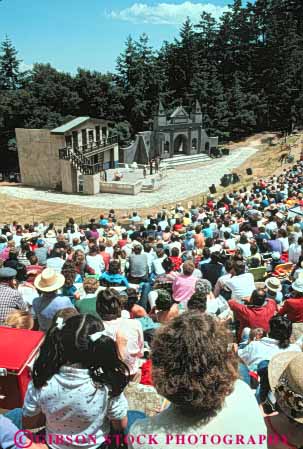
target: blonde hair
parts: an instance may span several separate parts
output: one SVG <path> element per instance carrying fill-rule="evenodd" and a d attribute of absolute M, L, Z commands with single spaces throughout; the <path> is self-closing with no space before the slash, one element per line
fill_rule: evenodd
<path fill-rule="evenodd" d="M 87 293 L 95 293 L 98 289 L 100 285 L 99 280 L 98 280 L 94 278 L 85 278 L 83 284 L 83 288 L 86 294 Z"/>
<path fill-rule="evenodd" d="M 14 310 L 12 311 L 7 314 L 4 325 L 12 328 L 27 329 L 31 330 L 34 326 L 34 321 L 33 317 L 30 312 L 18 310 Z"/>

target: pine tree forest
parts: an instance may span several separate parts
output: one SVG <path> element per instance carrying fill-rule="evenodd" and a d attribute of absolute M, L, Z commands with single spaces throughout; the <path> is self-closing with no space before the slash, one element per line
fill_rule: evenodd
<path fill-rule="evenodd" d="M 202 13 L 198 24 L 186 19 L 173 42 L 163 42 L 162 47 L 157 51 L 150 46 L 148 36 L 143 33 L 137 41 L 129 36 L 121 53 L 117 58 L 115 73 L 104 73 L 78 68 L 76 74 L 64 73 L 47 64 L 35 64 L 31 70 L 24 72 L 20 70 L 22 57 L 8 36 L 0 46 L 0 151 L 16 155 L 15 128 L 53 128 L 77 116 L 105 117 L 113 122 L 121 143 L 125 143 L 139 131 L 150 129 L 152 125 L 152 117 L 161 99 L 168 112 L 181 103 L 189 112 L 195 100 L 199 100 L 203 110 L 204 126 L 210 135 L 218 135 L 221 142 L 238 139 L 263 130 L 288 132 L 303 126 L 303 0 L 257 0 L 244 6 L 241 0 L 235 0 L 218 22 L 210 14 Z"/>

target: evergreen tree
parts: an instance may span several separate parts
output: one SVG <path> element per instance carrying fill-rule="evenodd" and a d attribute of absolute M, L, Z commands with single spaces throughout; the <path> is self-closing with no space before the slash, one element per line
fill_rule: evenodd
<path fill-rule="evenodd" d="M 0 49 L 0 90 L 18 89 L 20 80 L 20 60 L 16 59 L 18 54 L 10 39 L 6 36 L 6 39 L 2 43 Z"/>

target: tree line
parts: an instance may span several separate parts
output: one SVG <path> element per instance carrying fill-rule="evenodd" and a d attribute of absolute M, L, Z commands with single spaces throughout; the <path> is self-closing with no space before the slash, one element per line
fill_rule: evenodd
<path fill-rule="evenodd" d="M 113 121 L 121 142 L 125 142 L 138 131 L 149 129 L 160 98 L 169 112 L 181 102 L 190 111 L 195 99 L 199 100 L 203 111 L 205 128 L 212 135 L 218 135 L 221 141 L 241 138 L 255 132 L 274 130 L 289 132 L 302 125 L 303 117 L 303 2 L 299 0 L 257 0 L 244 6 L 241 0 L 234 0 L 228 11 L 218 20 L 208 13 L 203 12 L 198 23 L 192 23 L 189 18 L 182 24 L 177 38 L 170 42 L 165 41 L 159 50 L 153 49 L 145 33 L 136 41 L 130 36 L 117 60 L 115 73 L 102 73 L 79 68 L 74 75 L 57 70 L 49 64 L 34 64 L 32 70 L 22 71 L 17 51 L 7 37 L 0 47 L 0 149 L 15 149 L 14 131 L 15 127 L 36 128 L 53 128 L 77 116 L 105 117 Z"/>

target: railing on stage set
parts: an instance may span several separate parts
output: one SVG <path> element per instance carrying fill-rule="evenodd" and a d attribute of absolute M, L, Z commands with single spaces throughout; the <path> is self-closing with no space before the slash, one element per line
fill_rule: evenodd
<path fill-rule="evenodd" d="M 77 150 L 81 153 L 90 156 L 92 152 L 94 154 L 100 150 L 104 150 L 108 147 L 115 146 L 118 142 L 118 137 L 119 136 L 115 135 L 105 139 L 88 142 L 87 144 L 74 146 L 70 146 L 67 148 L 72 148 Z"/>
<path fill-rule="evenodd" d="M 94 156 L 99 154 L 114 146 L 118 141 L 118 136 L 113 136 L 105 140 L 94 142 L 90 142 L 89 144 L 76 147 L 66 147 L 59 149 L 59 159 L 71 161 L 74 167 L 79 170 L 82 174 L 87 175 L 93 175 L 98 173 L 102 171 L 104 166 L 103 162 L 94 163 L 92 159 Z"/>

